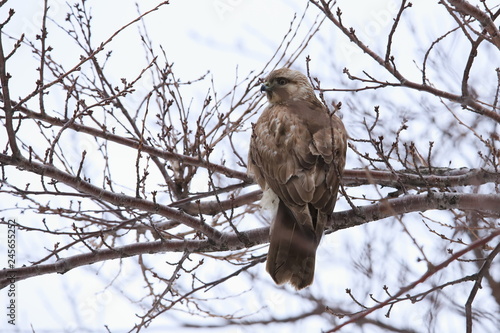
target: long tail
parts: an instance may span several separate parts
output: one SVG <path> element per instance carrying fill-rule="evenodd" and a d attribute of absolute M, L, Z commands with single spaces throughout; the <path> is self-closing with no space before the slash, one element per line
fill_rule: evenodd
<path fill-rule="evenodd" d="M 317 234 L 312 228 L 306 228 L 302 225 L 298 223 L 294 215 L 290 209 L 280 201 L 275 219 L 271 228 L 270 245 L 267 260 L 266 269 L 276 283 L 281 284 L 289 282 L 298 290 L 308 286 L 313 283 L 316 251 L 319 241 Z"/>

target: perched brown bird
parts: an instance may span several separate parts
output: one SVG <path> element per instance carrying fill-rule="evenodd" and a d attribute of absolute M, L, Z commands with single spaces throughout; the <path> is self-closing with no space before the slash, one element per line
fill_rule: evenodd
<path fill-rule="evenodd" d="M 277 284 L 290 283 L 297 289 L 301 289 L 313 283 L 316 250 L 323 234 L 328 217 L 332 214 L 336 202 L 340 179 L 344 169 L 347 145 L 347 133 L 340 119 L 331 113 L 327 109 L 317 98 L 306 76 L 299 72 L 286 68 L 271 71 L 260 90 L 266 92 L 269 104 L 253 127 L 248 160 L 248 169 L 262 189 L 266 198 L 273 197 L 278 207 L 271 227 L 270 242 L 266 269 Z"/>

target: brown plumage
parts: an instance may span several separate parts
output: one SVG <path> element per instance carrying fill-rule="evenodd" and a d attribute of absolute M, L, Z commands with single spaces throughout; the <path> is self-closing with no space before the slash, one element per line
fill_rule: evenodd
<path fill-rule="evenodd" d="M 297 289 L 301 289 L 311 284 L 314 276 L 316 250 L 322 236 L 328 217 L 332 214 L 336 201 L 340 178 L 344 170 L 347 140 L 347 135 L 341 120 L 328 112 L 327 108 L 317 99 L 307 77 L 297 71 L 284 68 L 271 72 L 260 89 L 266 92 L 269 104 L 253 127 L 248 160 L 248 169 L 264 192 L 273 193 L 279 198 L 277 212 L 271 227 L 270 242 L 266 269 L 277 284 L 290 283 Z"/>

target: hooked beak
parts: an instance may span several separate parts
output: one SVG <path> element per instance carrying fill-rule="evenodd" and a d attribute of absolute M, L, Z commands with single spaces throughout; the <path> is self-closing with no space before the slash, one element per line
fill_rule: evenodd
<path fill-rule="evenodd" d="M 270 88 L 267 82 L 263 84 L 262 84 L 260 88 L 261 93 L 262 92 L 266 92 L 269 91 Z"/>

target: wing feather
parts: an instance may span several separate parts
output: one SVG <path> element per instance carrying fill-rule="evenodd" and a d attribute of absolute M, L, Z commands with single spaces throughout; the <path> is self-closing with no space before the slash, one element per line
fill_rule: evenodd
<path fill-rule="evenodd" d="M 339 182 L 339 176 L 342 172 L 345 163 L 346 133 L 341 121 L 335 116 L 330 116 L 322 107 L 300 102 L 295 104 L 283 105 L 271 105 L 264 112 L 255 125 L 254 135 L 257 139 L 252 140 L 249 156 L 250 165 L 254 165 L 252 170 L 261 186 L 271 188 L 284 202 L 289 207 L 311 204 L 316 208 L 327 214 L 331 214 L 335 204 Z"/>

